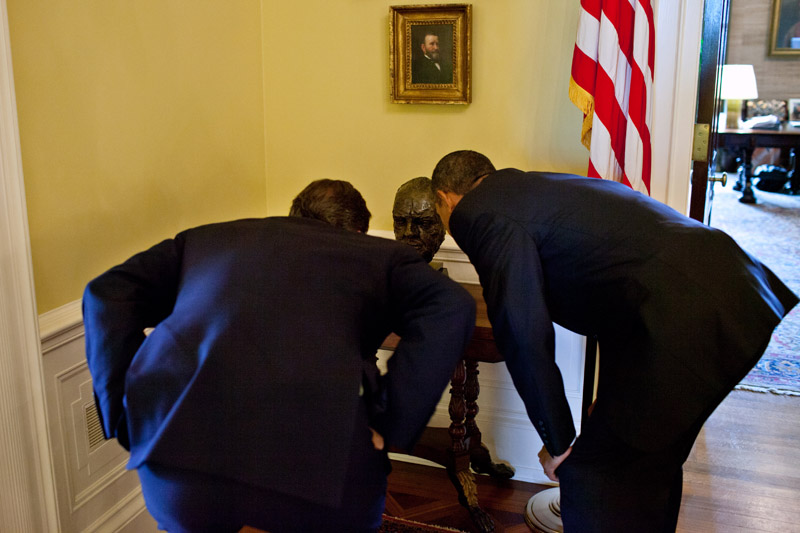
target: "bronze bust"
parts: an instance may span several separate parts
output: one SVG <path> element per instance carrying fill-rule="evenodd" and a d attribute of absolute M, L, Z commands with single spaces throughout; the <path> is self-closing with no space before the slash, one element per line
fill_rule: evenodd
<path fill-rule="evenodd" d="M 408 181 L 400 186 L 397 190 L 393 206 L 394 233 L 396 240 L 406 243 L 418 250 L 425 260 L 430 263 L 444 240 L 446 231 L 442 222 L 435 208 L 435 198 L 431 185 L 431 180 L 426 177 L 418 177 Z"/>

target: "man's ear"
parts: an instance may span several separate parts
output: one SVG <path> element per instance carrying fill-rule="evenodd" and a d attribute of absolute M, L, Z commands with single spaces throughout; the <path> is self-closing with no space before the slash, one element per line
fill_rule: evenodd
<path fill-rule="evenodd" d="M 446 194 L 443 191 L 439 190 L 435 190 L 436 194 L 440 201 L 445 203 L 446 205 L 447 203 L 447 198 Z"/>
<path fill-rule="evenodd" d="M 445 192 L 441 190 L 437 190 L 436 193 L 439 199 L 447 206 L 449 210 L 453 210 L 459 202 L 463 195 L 460 195 L 453 192 Z"/>

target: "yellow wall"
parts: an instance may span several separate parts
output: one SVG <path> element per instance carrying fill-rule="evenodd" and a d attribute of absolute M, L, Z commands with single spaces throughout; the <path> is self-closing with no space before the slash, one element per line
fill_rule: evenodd
<path fill-rule="evenodd" d="M 292 197 L 311 180 L 325 177 L 350 180 L 363 193 L 373 214 L 371 228 L 389 230 L 394 192 L 408 178 L 430 174 L 440 156 L 465 147 L 482 151 L 499 166 L 584 173 L 589 155 L 579 142 L 581 114 L 568 101 L 567 88 L 579 3 L 538 0 L 477 0 L 473 2 L 473 102 L 467 106 L 405 105 L 389 103 L 389 6 L 398 3 L 354 0 L 288 2 L 272 0 L 138 0 L 134 2 L 74 2 L 70 0 L 7 0 L 38 308 L 41 313 L 78 299 L 87 280 L 142 249 L 189 226 L 239 217 L 286 214 Z"/>
<path fill-rule="evenodd" d="M 71 0 L 7 0 L 38 311 L 44 312 L 79 298 L 89 279 L 140 250 L 191 225 L 265 213 L 264 144 L 260 3 L 256 0 L 217 1 L 179 0 L 137 0 L 133 2 L 75 2 Z"/>
<path fill-rule="evenodd" d="M 391 206 L 396 188 L 410 178 L 430 174 L 440 157 L 453 150 L 468 148 L 484 152 L 499 167 L 562 171 L 585 174 L 589 154 L 579 142 L 581 115 L 568 101 L 567 90 L 580 3 L 542 0 L 473 0 L 473 102 L 467 106 L 390 104 L 388 9 L 398 1 L 309 0 L 302 2 L 263 2 L 267 184 L 269 214 L 285 214 L 291 199 L 307 181 L 323 177 L 349 180 L 363 193 L 373 214 L 371 229 L 391 229 Z"/>

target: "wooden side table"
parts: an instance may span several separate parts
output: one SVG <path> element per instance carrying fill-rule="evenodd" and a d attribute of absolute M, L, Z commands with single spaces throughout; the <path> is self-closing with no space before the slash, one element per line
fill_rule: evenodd
<path fill-rule="evenodd" d="M 507 465 L 494 462 L 488 449 L 481 441 L 481 433 L 475 419 L 479 411 L 478 398 L 480 390 L 478 378 L 479 373 L 478 366 L 480 362 L 495 363 L 503 361 L 495 343 L 480 285 L 462 284 L 476 301 L 476 323 L 473 336 L 466 349 L 463 357 L 454 370 L 451 380 L 449 411 L 451 422 L 449 428 L 426 428 L 419 442 L 412 451 L 411 455 L 423 458 L 444 466 L 458 494 L 459 501 L 469 512 L 478 530 L 487 533 L 494 530 L 494 522 L 490 515 L 480 508 L 474 476 L 470 468 L 497 478 L 506 479 L 513 477 L 515 471 Z M 381 348 L 393 351 L 400 339 L 392 333 L 384 342 Z"/>

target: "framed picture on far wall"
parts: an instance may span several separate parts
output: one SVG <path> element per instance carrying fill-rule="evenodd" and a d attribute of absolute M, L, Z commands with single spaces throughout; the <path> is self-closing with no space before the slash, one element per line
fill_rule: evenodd
<path fill-rule="evenodd" d="M 784 56 L 795 55 L 800 56 L 800 0 L 773 0 L 773 14 L 770 38 L 770 47 L 769 54 L 775 56 Z"/>
<path fill-rule="evenodd" d="M 391 98 L 393 103 L 468 104 L 471 100 L 471 4 L 443 4 L 437 5 L 390 6 L 390 60 Z"/>
<path fill-rule="evenodd" d="M 792 126 L 800 127 L 800 98 L 788 99 L 788 120 Z"/>

